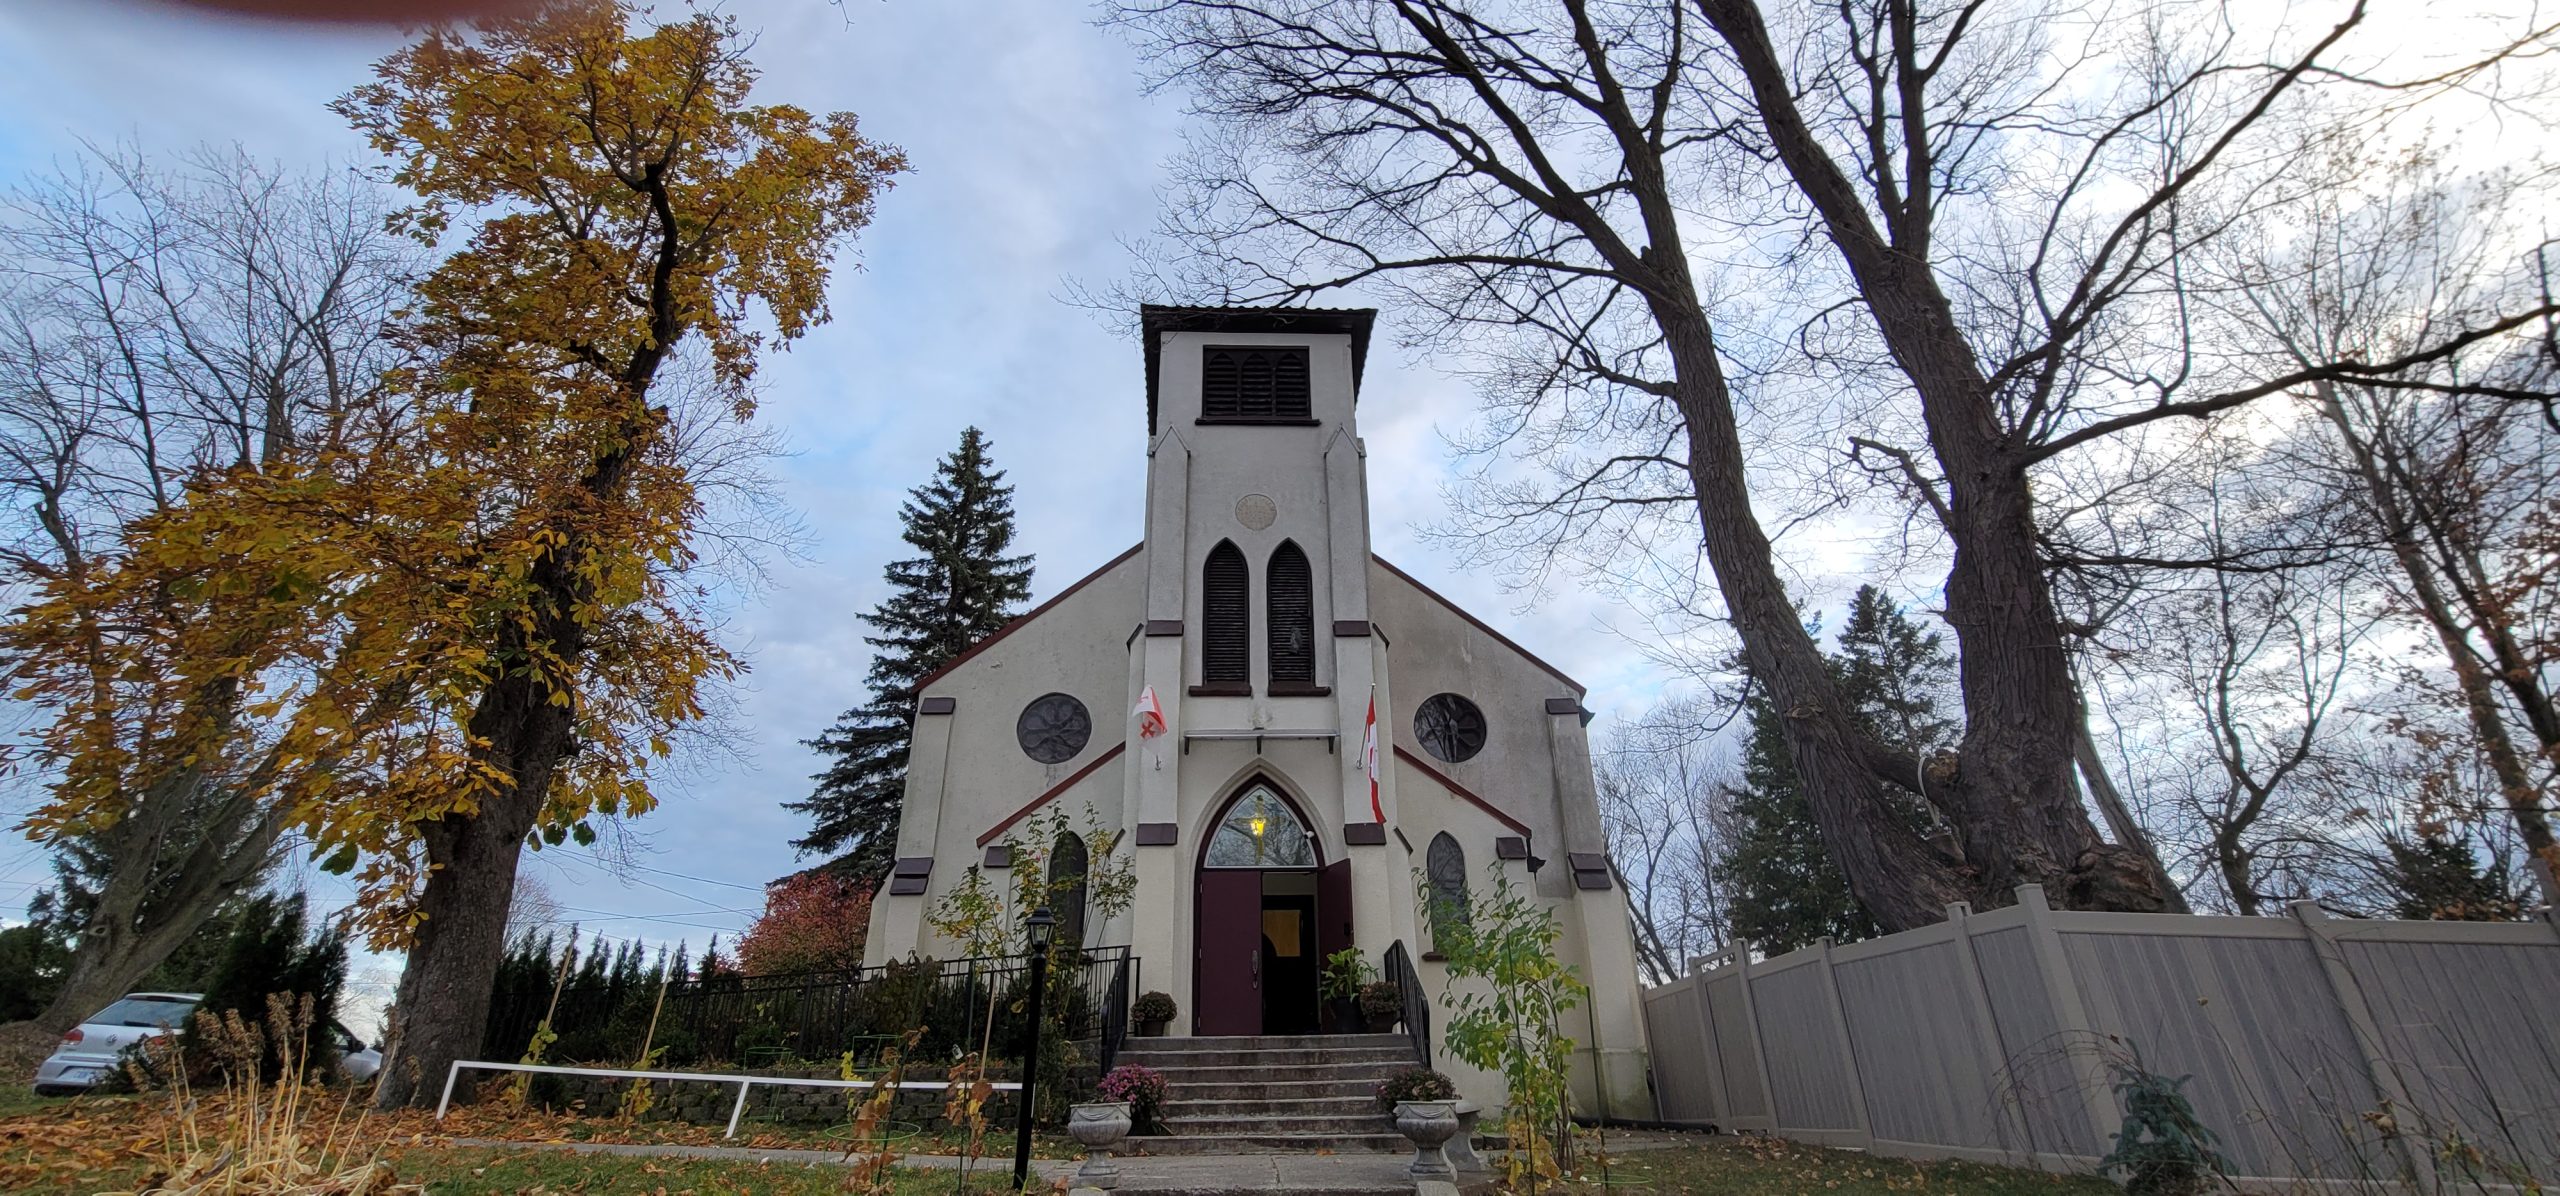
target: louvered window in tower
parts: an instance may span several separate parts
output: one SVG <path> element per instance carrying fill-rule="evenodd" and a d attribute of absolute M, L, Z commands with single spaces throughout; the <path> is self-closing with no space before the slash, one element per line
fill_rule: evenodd
<path fill-rule="evenodd" d="M 1249 628 L 1248 567 L 1242 552 L 1230 541 L 1221 541 L 1208 555 L 1204 569 L 1202 659 L 1202 689 L 1249 694 Z"/>
<path fill-rule="evenodd" d="M 1308 422 L 1311 417 L 1308 351 L 1304 346 L 1257 347 L 1205 346 L 1202 379 L 1202 422 Z"/>
<path fill-rule="evenodd" d="M 1282 542 L 1271 558 L 1267 580 L 1268 602 L 1269 667 L 1273 693 L 1290 686 L 1309 687 L 1315 681 L 1311 568 L 1307 557 L 1293 541 Z"/>

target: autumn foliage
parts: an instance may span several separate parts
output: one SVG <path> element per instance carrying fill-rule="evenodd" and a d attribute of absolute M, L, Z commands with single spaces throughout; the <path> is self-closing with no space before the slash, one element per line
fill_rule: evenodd
<path fill-rule="evenodd" d="M 766 908 L 735 946 L 739 962 L 747 974 L 766 975 L 855 966 L 861 962 L 873 897 L 873 888 L 855 879 L 818 869 L 778 879 L 767 886 Z"/>
<path fill-rule="evenodd" d="M 637 815 L 653 807 L 652 771 L 703 712 L 704 692 L 743 667 L 713 636 L 697 548 L 703 429 L 747 424 L 759 360 L 824 321 L 831 264 L 904 160 L 857 133 L 854 116 L 748 102 L 756 74 L 734 20 L 701 12 L 662 24 L 614 0 L 558 0 L 471 25 L 428 29 L 334 106 L 390 161 L 390 180 L 414 197 L 392 225 L 443 254 L 384 334 L 404 351 L 380 398 L 310 447 L 261 469 L 206 469 L 172 508 L 139 521 L 92 567 L 44 588 L 10 633 L 18 697 L 51 712 L 46 744 L 66 779 L 29 825 L 42 838 L 111 826 L 154 779 L 217 766 L 223 789 L 266 796 L 333 871 L 354 871 L 366 890 L 356 915 L 375 945 L 409 948 L 384 1096 L 396 1103 L 457 1054 L 477 1050 L 519 849 L 591 835 L 591 818 Z"/>

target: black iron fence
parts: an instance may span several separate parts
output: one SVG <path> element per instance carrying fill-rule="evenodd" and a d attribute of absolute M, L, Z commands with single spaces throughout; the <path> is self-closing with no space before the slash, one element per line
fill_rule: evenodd
<path fill-rule="evenodd" d="M 667 985 L 662 1006 L 654 990 L 565 989 L 551 1021 L 558 1038 L 546 1055 L 549 1062 L 628 1064 L 638 1059 L 644 1038 L 662 1051 L 661 1066 L 755 1068 L 843 1060 L 867 1068 L 917 1033 L 904 1058 L 919 1062 L 947 1061 L 983 1047 L 995 1059 L 1020 1058 L 1028 1041 L 1030 980 L 1027 959 L 1017 956 L 895 962 L 876 967 L 772 976 L 722 974 L 684 979 Z M 1091 1041 L 1105 1067 L 1125 1035 L 1136 961 L 1124 946 L 1059 952 L 1048 1012 L 1067 1041 Z M 484 1055 L 511 1059 L 528 1045 L 551 1003 L 551 991 L 516 988 L 493 1001 Z"/>

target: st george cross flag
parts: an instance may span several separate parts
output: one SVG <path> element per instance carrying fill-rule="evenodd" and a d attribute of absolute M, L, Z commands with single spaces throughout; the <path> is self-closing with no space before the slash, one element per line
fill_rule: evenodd
<path fill-rule="evenodd" d="M 1167 732 L 1167 724 L 1159 701 L 1151 685 L 1145 687 L 1132 713 L 1138 722 L 1138 733 L 1141 739 L 1150 738 Z"/>
<path fill-rule="evenodd" d="M 1369 791 L 1374 821 L 1383 825 L 1385 820 L 1379 794 L 1379 751 L 1374 691 L 1373 687 L 1366 718 L 1362 751 L 1363 764 L 1369 781 Z"/>

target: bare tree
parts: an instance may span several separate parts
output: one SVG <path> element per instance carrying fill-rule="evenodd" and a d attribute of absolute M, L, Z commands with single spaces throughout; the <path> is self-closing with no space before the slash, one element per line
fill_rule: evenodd
<path fill-rule="evenodd" d="M 2560 592 L 2552 582 L 2560 555 L 2560 430 L 2551 401 L 2560 384 L 2560 345 L 2494 342 L 2434 359 L 2421 371 L 2396 379 L 2320 378 L 2297 405 L 2306 428 L 2288 442 L 2290 463 L 2332 492 L 2344 534 L 2371 546 L 2360 558 L 2394 618 L 2435 642 L 2443 668 L 2404 668 L 2392 681 L 2439 695 L 2460 714 L 2526 850 L 2560 863 L 2550 814 L 2560 774 Z M 2502 214 L 2536 204 L 2546 177 L 2529 161 L 2487 170 L 2460 170 L 2438 146 L 2423 145 L 2389 154 L 2339 152 L 2334 170 L 2360 183 L 2327 192 L 2279 228 L 2256 220 L 2216 272 L 2211 297 L 2240 313 L 2241 341 L 2248 349 L 2297 364 L 2331 358 L 2406 355 L 2496 311 L 2550 295 L 2547 251 L 2520 244 Z"/>
<path fill-rule="evenodd" d="M 202 150 L 156 165 L 134 151 L 93 149 L 68 171 L 12 191 L 0 213 L 0 252 L 8 255 L 10 280 L 0 295 L 0 484 L 12 496 L 0 535 L 0 569 L 23 593 L 82 587 L 117 558 L 125 529 L 185 502 L 189 482 L 208 473 L 302 468 L 400 423 L 378 386 L 392 350 L 378 333 L 405 290 L 413 259 L 385 229 L 376 191 L 339 175 L 282 173 L 235 151 Z M 219 727 L 220 750 L 122 774 L 121 816 L 94 827 L 53 828 L 79 839 L 81 867 L 64 882 L 95 884 L 65 902 L 84 913 L 66 982 L 39 1023 L 56 1030 L 117 996 L 185 939 L 223 899 L 253 885 L 275 857 L 290 811 L 247 782 L 262 727 L 245 694 L 257 649 L 242 643 L 243 673 L 207 678 L 174 707 L 116 706 L 109 731 L 138 760 L 160 759 L 151 745 L 176 725 Z M 183 627 L 98 624 L 82 634 L 134 640 L 177 633 Z M 183 622 L 185 603 L 146 604 L 136 619 Z"/>
<path fill-rule="evenodd" d="M 1636 724 L 1618 729 L 1597 761 L 1597 784 L 1612 866 L 1628 896 L 1639 960 L 1653 983 L 1665 982 L 1685 973 L 1687 962 L 1723 946 L 1729 927 L 1718 862 L 1727 836 L 1723 778 L 1730 770 L 1722 761 L 1713 721 L 1700 719 L 1694 703 L 1671 701 L 1659 706 Z"/>
<path fill-rule="evenodd" d="M 2207 855 L 2236 912 L 2250 916 L 2315 893 L 2305 874 L 2343 838 L 2335 832 L 2337 813 L 2312 802 L 2299 774 L 2319 763 L 2335 744 L 2345 685 L 2360 673 L 2357 651 L 2370 622 L 2357 608 L 2364 596 L 2333 578 L 2294 572 L 2249 575 L 2215 571 L 2195 596 L 2168 613 L 2184 625 L 2175 641 L 2177 682 L 2204 731 L 2220 776 L 2191 792 L 2194 816 L 2207 833 Z"/>
<path fill-rule="evenodd" d="M 2389 358 L 2197 369 L 2175 297 L 2180 257 L 2218 234 L 2228 214 L 2199 209 L 2200 183 L 2279 182 L 2288 166 L 2261 128 L 2317 87 L 2371 88 L 2395 102 L 2506 83 L 2499 69 L 2552 44 L 2552 27 L 2527 19 L 2490 31 L 2475 54 L 2386 79 L 2352 41 L 2365 11 L 2345 5 L 2332 25 L 2243 36 L 2223 9 L 2155 3 L 2124 14 L 2061 5 L 1871 0 L 1770 16 L 1748 0 L 1608 4 L 1395 0 L 1126 0 L 1119 14 L 1210 126 L 1192 151 L 1167 232 L 1186 253 L 1156 283 L 1229 301 L 1287 301 L 1364 285 L 1425 314 L 1415 337 L 1490 347 L 1499 426 L 1562 464 L 1564 474 L 1535 496 L 1509 490 L 1511 516 L 1546 545 L 1667 508 L 1690 511 L 1747 665 L 1787 715 L 1789 744 L 1825 837 L 1862 901 L 1890 928 L 1933 921 L 1947 901 L 1999 902 L 2020 881 L 2044 881 L 2080 908 L 2160 909 L 2155 863 L 2096 832 L 2073 775 L 2081 716 L 2035 497 L 2039 473 L 2160 421 L 2211 415 L 2327 380 L 2396 380 L 2463 348 L 2535 326 L 2555 309 L 2537 298 Z M 1749 481 L 1742 405 L 1792 402 L 1817 388 L 1877 396 L 1879 434 L 1832 444 L 1898 481 L 1947 551 L 1946 615 L 1960 642 L 1966 732 L 1956 750 L 1922 760 L 1880 742 L 1850 719 L 1789 601 Z M 1925 793 L 1957 830 L 1963 860 L 1945 864 L 1889 816 L 1885 784 Z"/>

